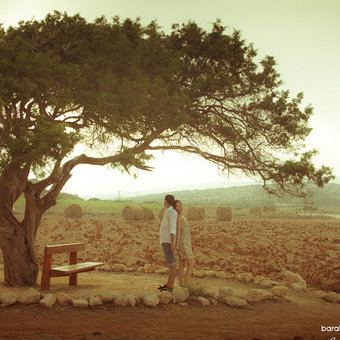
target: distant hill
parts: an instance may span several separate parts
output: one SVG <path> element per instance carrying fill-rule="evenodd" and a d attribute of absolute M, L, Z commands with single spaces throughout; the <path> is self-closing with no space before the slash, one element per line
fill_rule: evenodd
<path fill-rule="evenodd" d="M 128 199 L 137 202 L 151 202 L 162 203 L 166 194 L 170 193 L 187 205 L 215 206 L 219 205 L 230 206 L 236 208 L 248 208 L 252 206 L 276 205 L 277 206 L 297 208 L 303 208 L 305 201 L 301 198 L 297 198 L 289 195 L 285 195 L 280 198 L 275 196 L 271 196 L 266 193 L 260 185 L 249 185 L 247 186 L 239 186 L 227 188 L 223 188 L 199 190 L 187 190 L 162 193 L 150 194 L 142 196 L 130 197 Z M 314 206 L 321 208 L 335 208 L 340 209 L 340 184 L 331 183 L 322 188 L 310 187 L 311 196 L 310 200 L 314 201 Z"/>

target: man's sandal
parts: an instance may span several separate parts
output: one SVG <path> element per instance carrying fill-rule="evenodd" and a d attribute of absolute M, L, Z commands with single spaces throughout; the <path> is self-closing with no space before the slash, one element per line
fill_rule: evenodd
<path fill-rule="evenodd" d="M 165 287 L 160 289 L 160 291 L 167 291 L 172 292 L 174 288 L 173 287 L 169 287 L 167 286 Z"/>
<path fill-rule="evenodd" d="M 164 286 L 160 286 L 156 289 L 160 290 L 164 290 L 163 289 L 167 288 L 167 284 L 162 285 Z"/>

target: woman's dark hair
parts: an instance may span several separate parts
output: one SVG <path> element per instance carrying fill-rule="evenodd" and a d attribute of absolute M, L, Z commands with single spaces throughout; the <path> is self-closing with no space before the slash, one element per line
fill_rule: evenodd
<path fill-rule="evenodd" d="M 175 199 L 173 195 L 168 194 L 168 195 L 165 196 L 165 200 L 166 200 L 168 204 L 172 205 L 174 209 L 176 207 L 176 203 Z"/>
<path fill-rule="evenodd" d="M 176 206 L 178 202 L 182 204 L 182 201 L 178 200 L 175 200 L 174 208 L 176 209 Z"/>

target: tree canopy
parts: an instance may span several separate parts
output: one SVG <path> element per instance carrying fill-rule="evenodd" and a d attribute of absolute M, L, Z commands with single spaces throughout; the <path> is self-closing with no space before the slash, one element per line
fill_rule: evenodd
<path fill-rule="evenodd" d="M 330 170 L 324 166 L 317 171 L 310 161 L 315 151 L 304 153 L 301 158 L 288 159 L 287 155 L 294 155 L 310 132 L 308 120 L 312 113 L 312 107 L 301 109 L 302 93 L 290 100 L 288 91 L 282 90 L 280 76 L 276 71 L 274 58 L 269 56 L 256 63 L 257 54 L 252 45 L 242 40 L 238 31 L 227 34 L 225 29 L 218 20 L 208 33 L 192 22 L 173 26 L 171 34 L 163 33 L 154 21 L 145 28 L 137 21 L 115 19 L 110 23 L 103 17 L 90 24 L 79 15 L 71 16 L 55 12 L 42 21 L 21 22 L 19 26 L 1 32 L 0 52 L 2 57 L 0 63 L 1 146 L 0 165 L 3 175 L 10 169 L 34 170 L 37 174 L 48 165 L 55 167 L 52 175 L 42 183 L 34 184 L 42 189 L 61 180 L 64 173 L 60 171 L 64 159 L 78 142 L 101 148 L 104 144 L 109 158 L 95 159 L 83 156 L 67 164 L 71 167 L 79 163 L 110 163 L 128 170 L 132 167 L 148 169 L 146 162 L 149 158 L 145 151 L 173 149 L 196 154 L 216 164 L 228 172 L 242 172 L 249 176 L 260 176 L 268 190 L 268 183 L 276 183 L 279 190 L 300 194 L 305 180 L 310 180 L 321 186 L 330 179 Z"/>
<path fill-rule="evenodd" d="M 208 33 L 193 22 L 173 26 L 169 34 L 164 33 L 155 21 L 145 27 L 137 20 L 115 18 L 110 22 L 103 17 L 89 23 L 79 15 L 69 16 L 65 13 L 54 12 L 41 21 L 20 22 L 18 26 L 0 30 L 0 220 L 19 225 L 11 208 L 21 194 L 25 194 L 27 205 L 24 219 L 20 224 L 31 230 L 34 238 L 42 213 L 55 204 L 57 196 L 71 175 L 72 169 L 79 164 L 110 165 L 128 171 L 132 169 L 151 170 L 148 164 L 153 150 L 174 150 L 195 154 L 213 163 L 228 173 L 240 173 L 261 178 L 266 189 L 273 193 L 286 192 L 303 197 L 306 181 L 322 186 L 333 177 L 328 167 L 315 168 L 311 160 L 316 150 L 298 154 L 311 130 L 307 123 L 312 113 L 312 107 L 301 108 L 303 96 L 301 92 L 294 98 L 290 98 L 289 91 L 284 90 L 272 56 L 268 56 L 258 61 L 257 52 L 252 45 L 242 39 L 239 30 L 230 32 L 217 20 Z M 71 158 L 67 158 L 79 142 L 101 151 L 102 157 L 89 157 L 84 154 Z M 4 237 L 9 232 L 3 221 L 0 225 L 0 247 L 7 247 Z M 40 179 L 35 182 L 27 180 L 32 172 Z"/>

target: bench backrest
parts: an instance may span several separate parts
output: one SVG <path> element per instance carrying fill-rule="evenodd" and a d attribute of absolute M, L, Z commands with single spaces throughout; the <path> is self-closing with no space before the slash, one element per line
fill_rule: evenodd
<path fill-rule="evenodd" d="M 75 252 L 86 249 L 85 248 L 85 244 L 82 242 L 80 243 L 75 243 L 56 245 L 51 245 L 45 246 L 45 255 L 49 255 L 61 253 L 69 252 Z"/>

